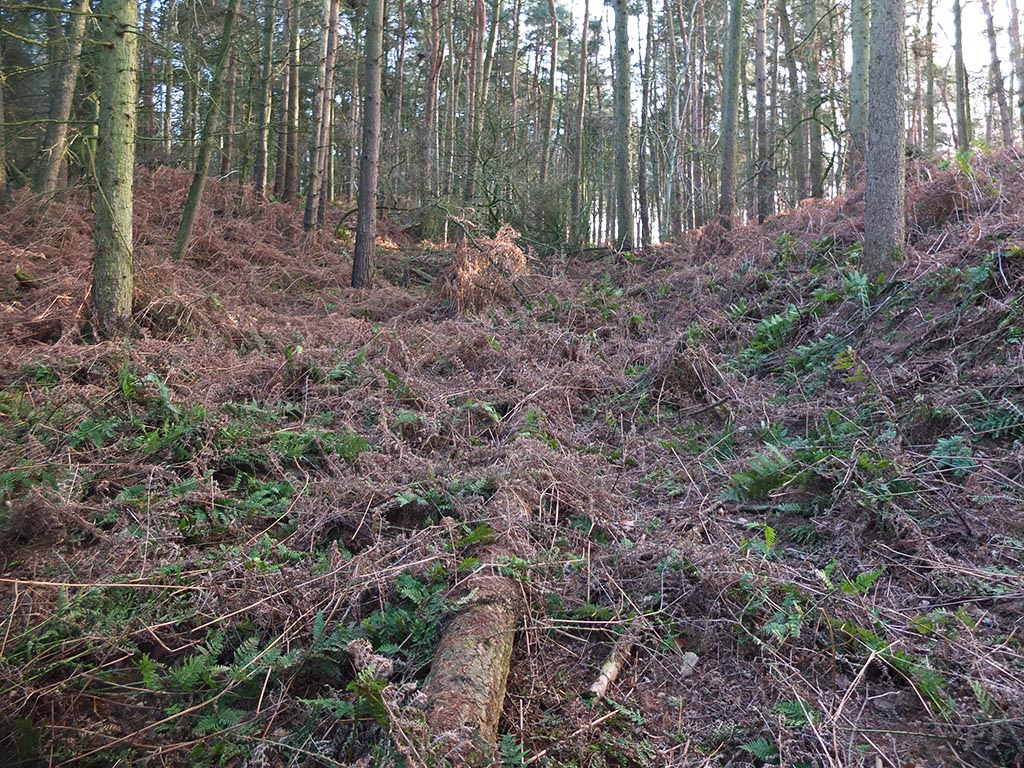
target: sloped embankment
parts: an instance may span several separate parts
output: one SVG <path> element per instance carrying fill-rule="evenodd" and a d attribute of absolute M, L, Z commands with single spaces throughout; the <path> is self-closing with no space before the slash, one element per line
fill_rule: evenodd
<path fill-rule="evenodd" d="M 84 201 L 72 198 L 43 210 L 23 199 L 0 220 L 3 362 L 0 384 L 0 493 L 5 501 L 1 711 L 6 749 L 67 762 L 240 765 L 258 756 L 271 764 L 436 763 L 448 747 L 427 737 L 419 694 L 442 629 L 482 565 L 519 585 L 525 610 L 499 727 L 498 756 L 508 764 L 575 765 L 1013 765 L 1021 746 L 1024 444 L 1024 224 L 1020 158 L 1000 154 L 967 169 L 916 168 L 908 214 L 911 244 L 901 271 L 887 285 L 870 285 L 856 265 L 863 207 L 855 195 L 736 231 L 725 244 L 700 241 L 619 257 L 530 264 L 531 272 L 496 301 L 464 282 L 480 265 L 463 246 L 458 274 L 445 274 L 453 254 L 442 247 L 384 251 L 381 287 L 362 293 L 344 287 L 350 264 L 339 240 L 303 238 L 294 213 L 214 182 L 187 263 L 165 261 L 187 176 L 164 168 L 144 175 L 135 219 L 142 279 L 136 299 L 141 335 L 125 344 L 87 344 L 81 336 L 90 236 Z M 581 698 L 618 637 L 636 636 L 633 654 L 605 700 Z M 365 637 L 382 660 L 357 667 L 346 648 Z M 406 284 L 442 274 L 439 291 Z M 460 296 L 475 312 L 456 314 Z"/>

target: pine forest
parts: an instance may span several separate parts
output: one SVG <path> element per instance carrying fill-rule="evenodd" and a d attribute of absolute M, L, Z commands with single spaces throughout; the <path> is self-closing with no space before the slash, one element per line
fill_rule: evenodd
<path fill-rule="evenodd" d="M 89 0 L 0 1 L 0 768 L 78 767 L 223 768 L 512 768 L 1024 768 L 1024 53 L 1016 0 Z"/>

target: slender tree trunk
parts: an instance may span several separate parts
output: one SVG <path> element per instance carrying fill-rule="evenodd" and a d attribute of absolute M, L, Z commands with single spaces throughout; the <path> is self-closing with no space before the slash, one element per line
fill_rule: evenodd
<path fill-rule="evenodd" d="M 261 71 L 261 80 L 256 86 L 257 97 L 255 110 L 257 125 L 257 142 L 253 172 L 255 192 L 258 199 L 264 199 L 266 195 L 268 174 L 269 154 L 269 139 L 271 116 L 273 65 L 273 38 L 276 4 L 275 0 L 264 0 L 264 24 L 262 32 Z"/>
<path fill-rule="evenodd" d="M 366 8 L 367 17 L 366 46 L 362 149 L 358 206 L 358 215 L 352 277 L 352 287 L 357 288 L 368 287 L 372 281 L 374 248 L 376 229 L 376 206 L 380 143 L 382 44 L 383 30 L 384 0 L 368 0 Z"/>
<path fill-rule="evenodd" d="M 172 158 L 173 142 L 173 101 L 175 90 L 173 43 L 175 30 L 177 26 L 177 2 L 171 2 L 164 6 L 163 13 L 164 80 L 164 98 L 161 133 L 162 139 L 162 158 L 164 162 L 170 163 Z"/>
<path fill-rule="evenodd" d="M 805 11 L 804 25 L 806 29 L 804 44 L 806 54 L 807 82 L 806 86 L 807 94 L 806 112 L 809 143 L 808 171 L 811 185 L 811 196 L 816 198 L 824 196 L 822 125 L 818 113 L 824 101 L 822 91 L 820 72 L 820 36 L 818 32 L 818 3 L 814 0 L 806 0 L 804 7 Z"/>
<path fill-rule="evenodd" d="M 95 164 L 97 191 L 96 199 L 95 252 L 91 298 L 95 333 L 101 338 L 114 338 L 125 334 L 131 322 L 133 279 L 133 237 L 132 220 L 137 88 L 138 9 L 136 0 L 102 0 L 99 9 L 100 34 L 99 63 L 99 133 Z"/>
<path fill-rule="evenodd" d="M 466 86 L 466 108 L 467 122 L 470 133 L 470 150 L 467 157 L 466 174 L 464 181 L 463 196 L 464 201 L 470 201 L 475 194 L 477 169 L 479 159 L 480 139 L 477 127 L 482 125 L 482 104 L 479 103 L 485 42 L 486 14 L 483 0 L 473 0 L 473 24 L 470 30 L 469 47 L 469 77 Z"/>
<path fill-rule="evenodd" d="M 1011 146 L 1013 142 L 1013 136 L 1011 116 L 1001 71 L 1001 64 L 998 53 L 998 45 L 994 25 L 990 0 L 980 0 L 985 18 L 990 52 L 990 78 L 993 94 L 998 106 L 1002 142 L 1004 146 Z"/>
<path fill-rule="evenodd" d="M 213 141 L 219 116 L 220 106 L 223 95 L 228 60 L 231 54 L 231 41 L 236 18 L 240 11 L 241 0 L 231 0 L 231 5 L 226 11 L 217 62 L 211 85 L 209 103 L 201 131 L 198 154 L 193 177 L 177 234 L 174 255 L 174 259 L 181 259 L 187 250 L 191 237 L 192 229 L 205 186 L 213 150 Z"/>
<path fill-rule="evenodd" d="M 736 145 L 741 27 L 742 0 L 730 0 L 726 55 L 723 72 L 722 94 L 722 116 L 720 164 L 720 194 L 718 212 L 718 223 L 725 229 L 731 229 L 736 203 Z"/>
<path fill-rule="evenodd" d="M 926 148 L 929 157 L 935 157 L 936 148 L 935 97 L 935 70 L 934 55 L 935 51 L 933 27 L 934 0 L 927 0 L 926 42 L 926 92 L 925 99 L 926 119 Z"/>
<path fill-rule="evenodd" d="M 905 140 L 904 123 L 904 48 L 905 35 L 903 0 L 874 0 L 871 24 L 871 79 L 869 89 L 869 136 L 867 160 L 867 185 L 865 201 L 865 240 L 863 260 L 865 270 L 872 279 L 882 275 L 890 276 L 902 257 L 905 236 L 904 231 Z"/>
<path fill-rule="evenodd" d="M 231 174 L 233 167 L 236 97 L 237 58 L 229 48 L 229 58 L 225 80 L 225 88 L 222 133 L 220 176 L 225 179 Z"/>
<path fill-rule="evenodd" d="M 970 150 L 971 135 L 966 72 L 963 57 L 962 17 L 960 0 L 953 0 L 954 39 L 954 58 L 956 93 L 956 104 L 957 118 L 956 123 L 957 151 L 966 152 Z"/>
<path fill-rule="evenodd" d="M 584 236 L 582 216 L 583 174 L 584 133 L 585 127 L 588 62 L 589 19 L 590 7 L 589 0 L 584 0 L 584 13 L 582 27 L 579 66 L 578 91 L 573 140 L 573 182 L 570 207 L 570 243 L 577 248 L 582 247 Z"/>
<path fill-rule="evenodd" d="M 862 171 L 867 144 L 867 123 L 870 45 L 869 28 L 870 22 L 870 0 L 853 0 L 851 9 L 852 63 L 850 90 L 850 145 L 849 158 L 847 166 L 848 184 L 853 187 Z"/>
<path fill-rule="evenodd" d="M 1024 51 L 1022 51 L 1017 0 L 1009 0 L 1009 31 L 1011 55 L 1013 62 L 1013 68 L 1017 85 L 1016 91 L 1020 127 L 1024 130 Z"/>
<path fill-rule="evenodd" d="M 153 143 L 157 138 L 155 98 L 155 86 L 157 79 L 154 61 L 154 33 L 153 12 L 154 0 L 146 0 L 144 7 L 141 48 L 140 98 L 143 114 L 139 131 L 140 136 L 146 140 L 141 154 L 146 159 L 153 157 L 155 148 Z"/>
<path fill-rule="evenodd" d="M 643 247 L 649 247 L 652 241 L 652 234 L 648 193 L 648 166 L 649 120 L 654 60 L 653 56 L 654 22 L 653 0 L 647 0 L 647 33 L 641 73 L 641 100 L 640 125 L 637 154 L 637 198 L 641 228 L 641 243 Z"/>
<path fill-rule="evenodd" d="M 551 40 L 549 74 L 547 98 L 544 108 L 544 116 L 541 129 L 542 135 L 540 166 L 540 183 L 544 185 L 548 176 L 551 157 L 551 134 L 555 103 L 559 34 L 559 30 L 555 0 L 548 0 L 548 6 L 551 19 Z"/>
<path fill-rule="evenodd" d="M 426 85 L 423 138 L 424 158 L 424 169 L 421 201 L 436 197 L 438 190 L 438 113 L 438 79 L 443 62 L 440 44 L 440 0 L 430 0 L 431 20 L 428 47 Z"/>
<path fill-rule="evenodd" d="M 319 53 L 317 61 L 317 74 L 314 89 L 312 132 L 309 175 L 304 210 L 303 227 L 306 232 L 313 228 L 319 206 L 319 200 L 325 167 L 324 159 L 322 154 L 323 130 L 326 124 L 325 109 L 328 104 L 327 79 L 330 29 L 332 22 L 331 16 L 334 9 L 333 0 L 323 0 L 321 21 Z"/>
<path fill-rule="evenodd" d="M 629 13 L 627 0 L 615 0 L 615 61 L 614 84 L 615 156 L 616 160 L 615 181 L 615 194 L 617 225 L 615 243 L 617 249 L 626 251 L 633 250 L 635 240 L 632 195 L 633 191 L 630 148 L 631 120 L 630 84 L 631 74 L 628 28 Z"/>
<path fill-rule="evenodd" d="M 756 102 L 756 128 L 757 158 L 756 177 L 757 193 L 756 214 L 758 223 L 763 223 L 771 211 L 770 162 L 770 155 L 768 143 L 767 74 L 767 0 L 759 0 L 757 10 L 755 52 Z"/>
<path fill-rule="evenodd" d="M 49 121 L 46 126 L 41 149 L 41 162 L 37 176 L 37 191 L 45 195 L 50 195 L 55 191 L 65 157 L 69 119 L 80 66 L 80 58 L 85 32 L 87 18 L 90 13 L 89 0 L 74 0 L 61 43 L 54 49 L 61 59 L 58 63 L 54 78 L 49 113 Z"/>
<path fill-rule="evenodd" d="M 8 181 L 7 172 L 6 141 L 6 118 L 4 92 L 6 87 L 6 82 L 3 65 L 4 41 L 0 36 L 0 212 L 5 208 L 8 200 L 7 185 Z"/>
<path fill-rule="evenodd" d="M 294 202 L 298 193 L 299 161 L 300 67 L 300 3 L 296 0 L 292 0 L 288 22 L 289 47 L 288 68 L 289 83 L 288 87 L 285 164 L 283 177 L 282 200 L 287 203 Z"/>
<path fill-rule="evenodd" d="M 789 104 L 790 122 L 789 135 L 792 148 L 791 153 L 792 179 L 794 186 L 794 199 L 798 201 L 809 196 L 810 192 L 807 169 L 807 131 L 802 112 L 803 102 L 800 89 L 797 65 L 796 48 L 791 24 L 785 5 L 785 0 L 779 0 L 777 8 L 780 20 L 780 27 L 786 50 L 785 58 L 790 89 Z"/>
<path fill-rule="evenodd" d="M 317 226 L 321 228 L 326 224 L 328 204 L 333 202 L 333 167 L 334 143 L 335 72 L 338 46 L 338 29 L 340 21 L 340 0 L 332 0 L 331 23 L 328 34 L 328 55 L 326 73 L 325 100 L 323 104 L 323 118 L 320 133 L 320 154 L 319 161 L 322 167 L 322 180 L 318 190 L 317 213 Z"/>

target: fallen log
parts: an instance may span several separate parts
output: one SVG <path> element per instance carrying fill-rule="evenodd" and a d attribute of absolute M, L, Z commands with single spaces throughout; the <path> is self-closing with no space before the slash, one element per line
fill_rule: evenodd
<path fill-rule="evenodd" d="M 427 699 L 426 720 L 433 740 L 432 753 L 442 755 L 457 765 L 490 764 L 504 700 L 515 634 L 522 621 L 524 606 L 520 582 L 499 573 L 497 563 L 503 555 L 513 554 L 510 546 L 497 544 L 487 547 L 478 569 L 461 584 L 455 598 L 456 611 L 445 628 L 423 689 Z M 526 520 L 525 505 L 513 494 L 504 494 L 504 510 L 510 528 L 516 528 Z"/>

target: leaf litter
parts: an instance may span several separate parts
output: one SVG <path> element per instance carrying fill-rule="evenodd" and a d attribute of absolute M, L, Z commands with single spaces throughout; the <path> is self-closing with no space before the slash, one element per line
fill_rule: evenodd
<path fill-rule="evenodd" d="M 908 187 L 908 246 L 903 264 L 885 285 L 871 284 L 858 269 L 864 191 L 831 201 L 811 201 L 766 223 L 624 255 L 538 259 L 517 247 L 514 232 L 459 245 L 407 245 L 397 224 L 379 253 L 377 288 L 348 289 L 351 260 L 342 239 L 303 235 L 296 211 L 211 179 L 189 253 L 182 264 L 167 259 L 189 175 L 171 168 L 140 170 L 135 215 L 137 334 L 125 343 L 88 343 L 91 227 L 84 190 L 44 204 L 20 195 L 0 217 L 0 496 L 3 502 L 0 658 L 0 748 L 24 760 L 45 755 L 55 764 L 278 765 L 416 764 L 430 756 L 409 690 L 424 677 L 455 586 L 477 566 L 473 553 L 497 536 L 512 546 L 503 570 L 519 579 L 529 607 L 516 645 L 498 748 L 506 764 L 570 765 L 1019 766 L 1024 747 L 1024 572 L 1024 303 L 1024 160 L 1007 150 L 960 169 L 914 165 Z M 620 635 L 636 637 L 631 658 L 599 703 L 583 697 Z M 389 681 L 362 674 L 344 650 L 360 637 L 393 666 Z M 532 511 L 525 523 L 507 510 L 513 497 Z"/>

